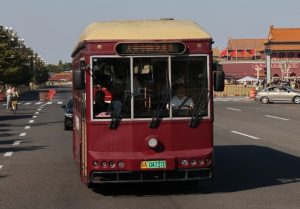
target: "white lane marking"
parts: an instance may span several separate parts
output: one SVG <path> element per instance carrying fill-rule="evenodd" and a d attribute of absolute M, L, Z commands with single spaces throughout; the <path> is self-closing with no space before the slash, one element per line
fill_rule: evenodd
<path fill-rule="evenodd" d="M 291 119 L 283 118 L 279 117 L 270 115 L 264 115 L 267 117 L 277 119 L 287 121 Z"/>
<path fill-rule="evenodd" d="M 25 126 L 25 129 L 30 129 L 30 126 Z"/>
<path fill-rule="evenodd" d="M 39 108 L 40 109 L 36 109 L 39 111 L 43 110 Z"/>
<path fill-rule="evenodd" d="M 4 157 L 9 157 L 13 155 L 13 152 L 6 152 L 4 155 Z"/>
<path fill-rule="evenodd" d="M 29 123 L 34 123 L 34 120 L 29 120 Z"/>
<path fill-rule="evenodd" d="M 282 183 L 286 183 L 299 182 L 300 180 L 300 178 L 288 178 L 282 179 L 284 178 L 278 178 L 280 179 L 276 179 Z"/>
<path fill-rule="evenodd" d="M 16 141 L 11 145 L 16 146 L 20 145 L 21 141 Z"/>
<path fill-rule="evenodd" d="M 39 114 L 39 112 L 35 112 L 35 114 Z"/>
<path fill-rule="evenodd" d="M 36 102 L 38 103 L 34 103 L 37 105 L 42 104 L 42 102 Z"/>
<path fill-rule="evenodd" d="M 47 104 L 52 104 L 54 102 L 47 102 Z"/>
<path fill-rule="evenodd" d="M 31 118 L 37 118 L 37 116 L 35 115 Z"/>
<path fill-rule="evenodd" d="M 26 134 L 27 133 L 24 132 L 20 133 L 19 137 L 20 136 L 26 136 Z"/>
<path fill-rule="evenodd" d="M 243 133 L 231 130 L 233 131 L 230 132 L 237 134 L 247 137 L 254 139 L 260 139 L 260 138 L 253 136 Z"/>
<path fill-rule="evenodd" d="M 63 102 L 57 102 L 57 104 L 63 104 Z"/>
<path fill-rule="evenodd" d="M 243 111 L 240 109 L 232 108 L 228 107 L 226 107 L 226 109 L 236 111 Z"/>
<path fill-rule="evenodd" d="M 30 102 L 26 102 L 28 103 L 24 103 L 24 105 L 28 105 L 32 103 Z"/>
<path fill-rule="evenodd" d="M 0 171 L 3 167 L 3 165 L 0 165 Z"/>

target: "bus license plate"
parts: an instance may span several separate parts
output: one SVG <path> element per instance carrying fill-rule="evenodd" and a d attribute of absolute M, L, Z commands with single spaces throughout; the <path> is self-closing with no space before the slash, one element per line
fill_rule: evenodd
<path fill-rule="evenodd" d="M 141 169 L 161 169 L 166 168 L 166 161 L 164 160 L 158 160 L 154 161 L 142 161 L 141 164 Z"/>

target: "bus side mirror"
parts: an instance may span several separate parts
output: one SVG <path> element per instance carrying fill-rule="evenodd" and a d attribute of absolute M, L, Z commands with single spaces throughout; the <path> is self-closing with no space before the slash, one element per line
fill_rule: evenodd
<path fill-rule="evenodd" d="M 75 90 L 81 90 L 85 89 L 85 82 L 84 75 L 85 71 L 81 70 L 74 70 L 73 73 L 74 73 L 73 76 L 73 85 Z"/>
<path fill-rule="evenodd" d="M 224 71 L 214 71 L 214 91 L 224 91 L 224 81 L 225 75 Z"/>

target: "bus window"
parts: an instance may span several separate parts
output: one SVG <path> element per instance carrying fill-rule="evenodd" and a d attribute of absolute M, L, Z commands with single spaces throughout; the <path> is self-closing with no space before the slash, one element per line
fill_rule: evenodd
<path fill-rule="evenodd" d="M 126 93 L 130 92 L 130 58 L 101 58 L 97 57 L 92 59 L 93 84 L 93 112 L 94 118 L 110 118 L 113 114 L 115 112 L 121 111 L 121 118 L 129 118 L 131 115 L 130 96 L 125 98 Z"/>
<path fill-rule="evenodd" d="M 172 105 L 172 117 L 188 117 L 193 115 L 191 114 L 201 114 L 201 116 L 208 116 L 208 90 L 207 92 L 208 86 L 207 63 L 207 57 L 189 56 L 191 57 L 171 57 L 171 70 L 172 92 L 171 107 Z"/>
<path fill-rule="evenodd" d="M 163 98 L 168 97 L 170 91 L 168 67 L 168 57 L 151 57 L 143 58 L 139 57 L 137 58 L 133 58 L 133 79 L 134 113 L 134 118 L 152 118 L 156 113 L 161 106 L 162 101 L 163 103 Z M 169 112 L 164 108 L 160 112 L 160 117 L 169 117 Z"/>

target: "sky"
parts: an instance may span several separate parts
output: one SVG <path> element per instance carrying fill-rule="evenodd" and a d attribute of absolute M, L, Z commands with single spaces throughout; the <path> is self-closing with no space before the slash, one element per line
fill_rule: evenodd
<path fill-rule="evenodd" d="M 275 1 L 269 0 L 153 0 L 50 0 L 0 0 L 0 25 L 11 27 L 17 32 L 19 37 L 24 38 L 26 46 L 31 48 L 44 58 L 47 63 L 56 64 L 61 60 L 64 62 L 71 62 L 71 53 L 79 39 L 80 34 L 90 23 L 99 21 L 122 20 L 138 20 L 168 18 L 172 18 L 180 20 L 191 20 L 195 22 L 212 35 L 214 42 L 213 47 L 217 47 L 221 50 L 227 47 L 228 38 L 267 38 L 270 26 L 287 28 L 288 27 L 295 27 L 300 28 L 300 0 L 294 0 Z"/>

